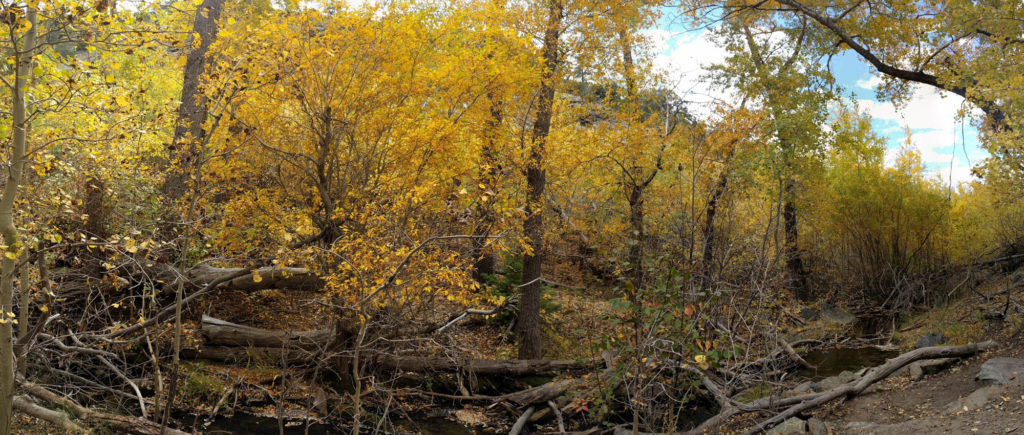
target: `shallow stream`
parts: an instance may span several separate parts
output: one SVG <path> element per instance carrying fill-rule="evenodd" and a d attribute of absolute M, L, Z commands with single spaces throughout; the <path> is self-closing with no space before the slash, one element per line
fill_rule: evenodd
<path fill-rule="evenodd" d="M 882 364 L 887 359 L 899 355 L 894 351 L 886 351 L 873 347 L 862 347 L 858 348 L 835 348 L 811 351 L 803 357 L 810 364 L 816 367 L 815 369 L 807 369 L 800 371 L 796 375 L 813 380 L 818 380 L 837 375 L 845 371 L 855 372 L 863 368 L 876 366 Z"/>

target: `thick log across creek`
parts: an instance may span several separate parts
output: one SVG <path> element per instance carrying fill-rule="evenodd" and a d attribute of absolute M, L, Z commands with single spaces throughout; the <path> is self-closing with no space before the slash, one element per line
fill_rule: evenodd
<path fill-rule="evenodd" d="M 323 330 L 292 332 L 268 330 L 241 325 L 203 315 L 199 330 L 207 345 L 185 352 L 185 357 L 235 363 L 256 359 L 268 361 L 281 361 L 282 355 L 289 365 L 309 364 L 314 356 L 329 357 L 338 337 L 330 331 Z M 463 372 L 478 375 L 497 375 L 520 376 L 595 369 L 603 366 L 604 361 L 600 359 L 572 360 L 491 360 L 370 354 L 366 357 L 376 364 L 401 371 L 416 372 Z"/>

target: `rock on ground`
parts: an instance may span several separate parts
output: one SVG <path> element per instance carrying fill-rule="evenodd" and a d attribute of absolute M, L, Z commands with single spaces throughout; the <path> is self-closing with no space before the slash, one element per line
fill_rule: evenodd
<path fill-rule="evenodd" d="M 915 344 L 914 348 L 919 349 L 924 347 L 928 347 L 937 346 L 946 343 L 946 337 L 941 333 L 929 333 L 921 337 Z"/>
<path fill-rule="evenodd" d="M 803 319 L 807 321 L 815 321 L 819 319 L 819 314 L 817 310 L 810 308 L 804 307 L 799 312 L 799 316 Z"/>
<path fill-rule="evenodd" d="M 808 430 L 808 435 L 832 435 L 834 432 L 828 422 L 815 418 L 811 417 L 807 422 Z"/>
<path fill-rule="evenodd" d="M 850 371 L 844 371 L 839 374 L 831 377 L 826 378 L 812 385 L 811 388 L 816 392 L 821 392 L 830 390 L 852 381 L 858 378 L 856 374 Z"/>
<path fill-rule="evenodd" d="M 794 417 L 786 420 L 771 429 L 767 433 L 767 435 L 802 435 L 807 434 L 807 421 Z"/>
<path fill-rule="evenodd" d="M 821 313 L 822 317 L 825 321 L 830 323 L 849 324 L 856 321 L 856 317 L 852 314 L 834 305 L 825 303 L 821 305 Z"/>
<path fill-rule="evenodd" d="M 1017 385 L 1024 384 L 1024 359 L 1000 357 L 990 359 L 983 364 L 975 378 L 975 380 L 988 383 L 994 385 L 1002 385 L 1013 384 Z"/>
<path fill-rule="evenodd" d="M 939 359 L 925 360 L 912 363 L 906 367 L 911 379 L 916 381 L 922 379 L 925 375 L 929 375 L 939 373 L 945 370 L 957 362 L 958 358 L 941 358 Z"/>
<path fill-rule="evenodd" d="M 977 389 L 966 397 L 954 401 L 948 404 L 946 408 L 946 413 L 952 413 L 972 411 L 982 409 L 992 396 L 997 395 L 1002 389 L 998 386 L 990 386 Z"/>

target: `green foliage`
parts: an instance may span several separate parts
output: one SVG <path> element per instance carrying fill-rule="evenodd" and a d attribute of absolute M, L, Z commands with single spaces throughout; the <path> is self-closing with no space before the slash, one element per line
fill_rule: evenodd
<path fill-rule="evenodd" d="M 189 403 L 215 403 L 228 387 L 224 381 L 204 371 L 202 363 L 188 364 L 182 364 L 182 369 L 186 374 L 185 380 L 181 387 L 181 396 L 184 402 Z"/>
<path fill-rule="evenodd" d="M 484 276 L 488 286 L 488 290 L 492 296 L 509 298 L 516 294 L 522 281 L 522 274 L 523 260 L 522 256 L 508 254 L 504 259 L 504 266 L 503 273 L 499 274 L 489 274 Z"/>
<path fill-rule="evenodd" d="M 489 296 L 493 299 L 507 300 L 516 296 L 522 283 L 523 256 L 516 254 L 507 254 L 503 260 L 504 268 L 502 273 L 484 275 Z M 546 284 L 541 286 L 541 311 L 549 314 L 556 313 L 561 310 L 561 306 L 554 300 L 552 288 Z M 513 314 L 508 309 L 494 317 L 496 322 L 505 323 L 511 321 Z"/>

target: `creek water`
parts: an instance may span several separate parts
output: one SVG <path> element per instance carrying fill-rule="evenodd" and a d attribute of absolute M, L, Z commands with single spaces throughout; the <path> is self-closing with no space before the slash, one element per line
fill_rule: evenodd
<path fill-rule="evenodd" d="M 886 359 L 897 356 L 899 352 L 882 350 L 872 347 L 863 347 L 859 348 L 835 348 L 811 351 L 803 357 L 810 364 L 816 367 L 815 369 L 807 369 L 800 371 L 796 375 L 813 380 L 818 380 L 837 375 L 845 371 L 855 372 L 863 368 L 876 366 L 884 363 Z"/>
<path fill-rule="evenodd" d="M 265 417 L 242 413 L 236 413 L 228 417 L 217 417 L 206 428 L 204 432 L 209 435 L 245 434 L 260 435 L 276 435 L 281 433 L 277 418 Z M 302 422 L 286 422 L 284 429 L 284 435 L 306 435 L 306 425 Z M 333 432 L 328 426 L 321 424 L 310 424 L 308 434 L 313 435 L 325 435 Z"/>

